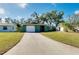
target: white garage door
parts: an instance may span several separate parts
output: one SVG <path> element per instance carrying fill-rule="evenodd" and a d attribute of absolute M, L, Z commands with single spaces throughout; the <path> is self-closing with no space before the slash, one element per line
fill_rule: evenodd
<path fill-rule="evenodd" d="M 35 26 L 27 26 L 26 28 L 26 32 L 35 32 Z"/>

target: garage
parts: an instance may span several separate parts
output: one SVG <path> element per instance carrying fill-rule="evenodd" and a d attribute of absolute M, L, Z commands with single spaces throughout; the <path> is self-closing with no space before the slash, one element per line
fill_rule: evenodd
<path fill-rule="evenodd" d="M 26 32 L 35 32 L 35 26 L 27 26 L 26 28 Z"/>
<path fill-rule="evenodd" d="M 26 24 L 22 26 L 21 29 L 22 32 L 45 32 L 49 31 L 49 26 L 48 26 L 44 24 Z"/>

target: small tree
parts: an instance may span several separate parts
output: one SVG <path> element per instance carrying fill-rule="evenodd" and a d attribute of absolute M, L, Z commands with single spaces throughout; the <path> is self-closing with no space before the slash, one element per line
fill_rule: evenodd
<path fill-rule="evenodd" d="M 74 31 L 76 27 L 79 27 L 79 16 L 77 15 L 71 15 L 73 16 L 69 16 L 68 19 L 67 25 L 69 29 L 73 30 Z"/>

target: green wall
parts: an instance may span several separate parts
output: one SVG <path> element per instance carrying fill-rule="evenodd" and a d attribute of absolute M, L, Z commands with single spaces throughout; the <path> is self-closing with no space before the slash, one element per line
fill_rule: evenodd
<path fill-rule="evenodd" d="M 35 25 L 35 32 L 40 32 L 40 26 L 39 25 Z"/>
<path fill-rule="evenodd" d="M 49 27 L 45 25 L 44 29 L 46 33 L 48 30 L 49 32 Z"/>
<path fill-rule="evenodd" d="M 40 32 L 40 25 L 36 25 L 35 28 L 35 32 Z M 49 31 L 49 27 L 45 25 L 44 28 L 45 33 L 46 32 Z"/>
<path fill-rule="evenodd" d="M 40 25 L 34 25 L 35 27 L 35 32 L 40 32 Z M 25 25 L 21 27 L 21 32 L 26 32 L 26 25 Z M 45 25 L 44 28 L 45 33 L 46 32 L 49 31 L 49 27 Z"/>
<path fill-rule="evenodd" d="M 25 25 L 21 27 L 21 32 L 26 32 L 26 25 Z"/>

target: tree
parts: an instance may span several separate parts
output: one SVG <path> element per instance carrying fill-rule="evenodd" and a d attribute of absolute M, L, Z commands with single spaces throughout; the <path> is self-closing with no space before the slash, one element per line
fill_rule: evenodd
<path fill-rule="evenodd" d="M 17 31 L 20 31 L 22 24 L 22 23 L 21 19 L 6 19 L 7 23 L 8 21 L 12 21 L 10 22 L 14 24 L 17 26 Z"/>
<path fill-rule="evenodd" d="M 24 18 L 21 18 L 20 21 L 21 25 L 25 24 L 24 23 Z"/>
<path fill-rule="evenodd" d="M 35 23 L 40 23 L 39 15 L 35 12 L 31 15 L 34 19 L 35 21 Z"/>
<path fill-rule="evenodd" d="M 8 18 L 5 18 L 5 22 L 7 23 L 11 23 L 11 19 L 12 20 L 10 17 L 6 17 Z"/>
<path fill-rule="evenodd" d="M 2 18 L 0 18 L 0 23 L 2 23 Z"/>
<path fill-rule="evenodd" d="M 59 23 L 64 22 L 64 20 L 62 20 L 64 13 L 63 11 L 52 10 L 52 11 L 46 13 L 39 16 L 40 15 L 35 12 L 30 16 L 32 16 L 32 20 L 30 19 L 29 18 L 29 23 L 42 24 L 47 23 L 50 27 L 51 30 L 54 23 L 56 26 L 57 27 Z M 34 20 L 33 21 L 33 19 L 34 19 Z"/>
<path fill-rule="evenodd" d="M 64 22 L 64 20 L 62 20 L 64 13 L 63 11 L 59 11 L 59 12 L 55 10 L 54 10 L 50 12 L 49 12 L 44 15 L 41 16 L 41 19 L 46 22 L 47 22 L 51 27 L 52 23 L 56 24 L 56 28 L 57 27 L 59 23 Z"/>
<path fill-rule="evenodd" d="M 42 14 L 39 18 L 40 19 L 40 23 L 44 24 L 46 22 L 47 24 L 48 20 L 46 17 L 46 14 Z"/>
<path fill-rule="evenodd" d="M 22 24 L 21 23 L 20 19 L 18 20 L 19 19 L 15 19 L 14 18 L 13 23 L 16 24 L 17 28 L 18 33 L 21 29 Z"/>
<path fill-rule="evenodd" d="M 56 27 L 57 27 L 59 23 L 63 22 L 65 20 L 62 20 L 64 13 L 63 11 L 59 11 L 59 12 L 55 10 L 54 10 L 50 12 L 51 17 L 56 25 Z"/>
<path fill-rule="evenodd" d="M 79 16 L 77 15 L 71 15 L 73 16 L 69 16 L 68 19 L 68 24 L 70 29 L 74 31 L 75 29 L 75 28 L 79 27 Z"/>
<path fill-rule="evenodd" d="M 53 10 L 53 11 L 46 13 L 46 17 L 45 15 L 46 21 L 52 30 L 53 23 L 54 25 L 55 23 L 56 27 L 57 27 L 59 23 L 64 22 L 64 20 L 62 20 L 64 13 L 63 11 L 59 11 Z"/>
<path fill-rule="evenodd" d="M 11 19 L 11 22 L 14 24 L 16 24 L 16 19 Z"/>
<path fill-rule="evenodd" d="M 29 24 L 32 24 L 32 18 L 29 18 L 28 21 Z"/>

